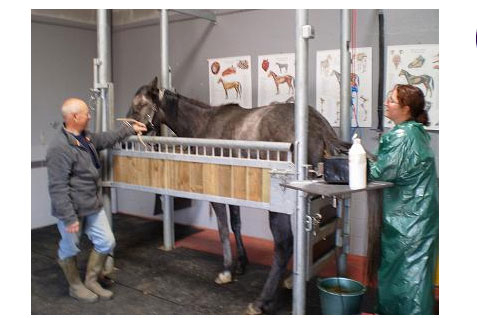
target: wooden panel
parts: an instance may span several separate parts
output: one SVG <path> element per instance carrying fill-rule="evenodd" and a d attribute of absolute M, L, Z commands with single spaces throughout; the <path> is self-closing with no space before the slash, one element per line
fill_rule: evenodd
<path fill-rule="evenodd" d="M 175 189 L 175 182 L 176 178 L 174 176 L 174 162 L 169 160 L 165 160 L 164 163 L 164 181 L 165 179 L 164 187 L 167 189 Z"/>
<path fill-rule="evenodd" d="M 232 166 L 232 195 L 230 195 L 234 198 L 240 199 L 244 199 L 245 200 L 247 196 L 246 189 L 246 167 L 236 166 Z"/>
<path fill-rule="evenodd" d="M 151 182 L 150 177 L 150 162 L 148 158 L 143 158 L 137 157 L 139 158 L 133 158 L 134 165 L 133 165 L 135 169 L 135 184 L 137 184 L 143 186 L 150 186 Z"/>
<path fill-rule="evenodd" d="M 165 165 L 164 160 L 156 159 L 150 159 L 151 179 L 151 187 L 160 188 L 164 188 L 165 186 L 165 180 L 164 167 Z"/>
<path fill-rule="evenodd" d="M 191 192 L 261 202 L 270 202 L 270 182 L 269 169 L 201 163 L 197 163 L 135 157 L 113 156 L 114 181 L 137 185 Z"/>
<path fill-rule="evenodd" d="M 261 201 L 262 195 L 262 172 L 260 168 L 257 168 L 247 167 L 247 198 L 248 200 L 257 201 Z"/>
<path fill-rule="evenodd" d="M 219 196 L 231 198 L 231 182 L 232 175 L 231 170 L 231 166 L 227 165 L 218 165 L 218 186 Z"/>
<path fill-rule="evenodd" d="M 219 187 L 218 176 L 218 166 L 213 164 L 203 164 L 203 182 L 204 194 L 217 195 L 219 194 L 218 187 Z"/>
<path fill-rule="evenodd" d="M 266 202 L 269 203 L 270 201 L 270 178 L 269 169 L 262 169 L 262 202 Z"/>
<path fill-rule="evenodd" d="M 189 162 L 185 162 L 179 161 L 181 162 L 177 162 L 177 172 L 178 176 L 177 181 L 177 189 L 181 191 L 191 192 L 190 185 L 190 166 Z"/>

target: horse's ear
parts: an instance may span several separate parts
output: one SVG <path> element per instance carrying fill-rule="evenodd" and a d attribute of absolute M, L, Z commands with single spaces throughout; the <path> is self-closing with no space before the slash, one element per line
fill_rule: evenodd
<path fill-rule="evenodd" d="M 166 89 L 163 88 L 159 89 L 159 100 L 161 103 L 164 96 L 165 90 Z"/>
<path fill-rule="evenodd" d="M 155 88 L 157 89 L 158 79 L 156 75 L 149 85 L 150 87 Z"/>

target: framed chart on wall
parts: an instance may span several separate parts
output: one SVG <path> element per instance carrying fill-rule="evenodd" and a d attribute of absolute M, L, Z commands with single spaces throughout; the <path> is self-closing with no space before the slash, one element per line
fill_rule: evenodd
<path fill-rule="evenodd" d="M 439 130 L 439 46 L 436 44 L 423 44 L 419 45 L 410 45 L 388 46 L 387 51 L 386 80 L 386 95 L 391 93 L 396 84 L 411 84 L 421 89 L 425 96 L 426 102 L 425 108 L 428 112 L 430 124 L 426 129 L 435 130 Z M 394 123 L 385 117 L 384 119 L 385 127 L 393 127 Z"/>
<path fill-rule="evenodd" d="M 340 126 L 340 88 L 341 84 L 340 63 L 340 50 L 326 50 L 324 51 L 317 51 L 316 61 L 317 65 L 316 76 L 316 108 L 330 123 L 334 127 Z M 372 109 L 372 47 L 364 47 L 353 49 L 350 79 L 351 91 L 351 123 L 352 127 L 371 127 L 372 123 L 371 109 Z"/>
<path fill-rule="evenodd" d="M 209 86 L 209 92 L 210 104 L 214 106 L 230 103 L 236 103 L 245 108 L 252 108 L 251 70 L 251 60 L 250 56 L 240 56 L 236 57 L 214 58 L 208 60 Z"/>
<path fill-rule="evenodd" d="M 284 54 L 274 54 L 258 56 L 258 106 L 262 106 L 271 104 L 286 103 L 294 103 L 295 99 L 295 53 L 286 53 Z"/>

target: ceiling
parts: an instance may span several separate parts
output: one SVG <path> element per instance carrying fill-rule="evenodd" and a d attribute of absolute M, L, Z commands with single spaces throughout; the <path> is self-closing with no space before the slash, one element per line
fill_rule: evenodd
<path fill-rule="evenodd" d="M 96 28 L 96 9 L 31 9 L 31 17 L 33 22 L 38 22 L 76 26 L 87 28 Z M 120 28 L 146 25 L 159 23 L 161 14 L 160 10 L 154 9 L 113 9 L 113 14 L 112 23 L 114 28 Z M 194 19 L 198 19 L 198 17 L 178 12 L 171 9 L 168 13 L 169 21 L 172 22 Z M 245 11 L 251 11 L 242 9 L 240 10 L 227 9 L 207 10 L 187 10 L 217 16 Z"/>

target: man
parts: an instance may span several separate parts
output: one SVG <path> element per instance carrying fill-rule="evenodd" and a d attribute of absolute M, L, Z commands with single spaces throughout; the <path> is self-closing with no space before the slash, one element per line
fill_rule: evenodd
<path fill-rule="evenodd" d="M 91 117 L 88 107 L 83 100 L 75 98 L 68 98 L 62 105 L 61 110 L 64 121 L 64 125 L 49 145 L 46 158 L 49 182 L 49 191 L 52 204 L 52 215 L 58 218 L 58 228 L 61 235 L 58 252 L 58 261 L 64 273 L 69 284 L 69 293 L 71 297 L 83 302 L 94 302 L 100 299 L 111 299 L 114 294 L 110 291 L 102 288 L 97 281 L 107 256 L 111 253 L 115 245 L 115 240 L 105 212 L 102 206 L 102 198 L 100 192 L 100 161 L 97 151 L 113 146 L 117 142 L 134 133 L 139 133 L 146 130 L 145 124 L 137 123 L 131 126 L 125 127 L 113 132 L 91 133 L 85 129 Z M 83 232 L 88 236 L 94 247 L 90 254 L 84 285 L 80 279 L 75 256 L 80 252 L 79 245 L 80 237 Z"/>

